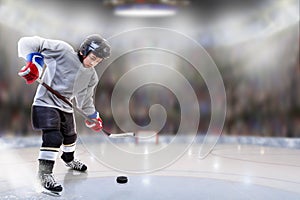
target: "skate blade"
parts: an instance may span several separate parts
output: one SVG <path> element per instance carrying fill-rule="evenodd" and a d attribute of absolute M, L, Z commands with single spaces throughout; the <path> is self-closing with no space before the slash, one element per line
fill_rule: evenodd
<path fill-rule="evenodd" d="M 56 192 L 45 189 L 43 189 L 41 193 L 52 196 L 56 197 L 60 197 L 61 196 L 61 192 Z"/>

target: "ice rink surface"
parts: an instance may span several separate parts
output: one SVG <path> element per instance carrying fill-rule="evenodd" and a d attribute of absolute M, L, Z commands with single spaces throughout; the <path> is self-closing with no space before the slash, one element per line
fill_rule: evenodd
<path fill-rule="evenodd" d="M 66 168 L 58 157 L 54 173 L 57 181 L 63 184 L 64 190 L 59 198 L 41 193 L 38 189 L 36 180 L 38 147 L 38 142 L 32 142 L 38 139 L 15 140 L 14 146 L 5 140 L 0 140 L 1 147 L 0 162 L 1 173 L 0 178 L 0 199 L 74 199 L 139 200 L 150 200 L 187 199 L 191 200 L 208 199 L 253 199 L 257 200 L 274 199 L 280 200 L 285 199 L 293 200 L 300 199 L 300 149 L 258 144 L 225 143 L 218 143 L 210 154 L 203 159 L 199 159 L 199 150 L 201 143 L 195 143 L 175 162 L 165 168 L 148 173 L 127 173 L 114 170 L 97 160 L 86 147 L 89 143 L 78 144 L 76 154 L 77 158 L 85 162 L 88 166 L 88 171 L 84 173 L 75 172 Z M 127 184 L 117 184 L 116 177 L 120 175 L 125 175 L 129 178 Z M 135 145 L 141 148 L 147 144 L 121 143 L 121 147 L 131 146 Z M 119 157 L 120 161 L 132 164 L 126 157 Z M 105 145 L 102 143 L 92 143 L 96 147 Z M 112 151 L 110 156 L 115 157 L 119 156 Z M 109 146 L 104 150 L 109 153 Z M 150 144 L 154 146 L 160 144 Z M 177 144 L 179 149 L 181 144 Z"/>

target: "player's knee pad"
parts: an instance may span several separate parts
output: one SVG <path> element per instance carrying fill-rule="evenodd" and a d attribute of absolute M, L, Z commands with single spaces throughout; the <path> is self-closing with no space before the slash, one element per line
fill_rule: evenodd
<path fill-rule="evenodd" d="M 32 109 L 32 120 L 33 128 L 36 129 L 59 129 L 60 127 L 60 116 L 58 111 L 54 108 L 38 106 L 33 106 Z"/>
<path fill-rule="evenodd" d="M 51 130 L 45 129 L 47 130 L 43 130 L 42 141 L 43 139 L 42 146 L 43 147 L 58 148 L 62 145 L 63 141 L 63 137 L 60 131 L 56 129 Z"/>
<path fill-rule="evenodd" d="M 74 144 L 76 142 L 77 138 L 77 134 L 75 133 L 71 134 L 73 135 L 64 135 L 63 144 L 66 145 Z"/>

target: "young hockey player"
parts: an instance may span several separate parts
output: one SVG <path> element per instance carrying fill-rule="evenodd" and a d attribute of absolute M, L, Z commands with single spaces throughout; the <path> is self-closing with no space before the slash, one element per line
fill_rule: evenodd
<path fill-rule="evenodd" d="M 100 131 L 102 128 L 102 121 L 98 113 L 95 108 L 93 101 L 94 91 L 98 81 L 97 73 L 94 67 L 102 61 L 110 56 L 110 47 L 105 39 L 98 35 L 94 34 L 87 37 L 80 46 L 79 50 L 76 53 L 73 48 L 64 41 L 48 39 L 36 36 L 32 37 L 24 37 L 19 40 L 18 45 L 18 56 L 26 59 L 27 64 L 20 70 L 18 74 L 25 79 L 27 84 L 31 84 L 38 78 L 42 78 L 44 82 L 70 100 L 75 99 L 77 107 L 83 110 L 85 114 L 95 121 L 95 123 L 85 122 L 87 126 L 95 131 Z M 32 107 L 32 120 L 33 128 L 42 131 L 42 144 L 40 148 L 38 159 L 39 163 L 38 176 L 42 186 L 47 190 L 51 192 L 58 193 L 63 190 L 62 185 L 56 182 L 53 176 L 53 168 L 60 149 L 62 150 L 61 159 L 65 162 L 67 166 L 74 170 L 83 171 L 87 171 L 87 166 L 80 161 L 74 158 L 74 154 L 77 136 L 72 108 L 67 104 L 58 98 L 40 84 L 37 89 Z M 42 77 L 41 76 L 45 62 L 47 66 Z"/>

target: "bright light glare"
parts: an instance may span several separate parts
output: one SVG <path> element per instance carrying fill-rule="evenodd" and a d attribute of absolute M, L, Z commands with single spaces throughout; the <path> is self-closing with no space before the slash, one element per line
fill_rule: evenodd
<path fill-rule="evenodd" d="M 172 16 L 176 14 L 176 9 L 173 7 L 162 6 L 148 5 L 138 5 L 136 6 L 120 6 L 115 9 L 114 14 L 118 16 L 135 17 L 159 17 Z"/>

